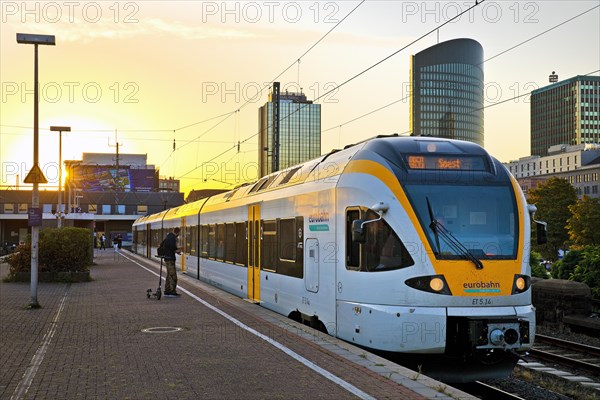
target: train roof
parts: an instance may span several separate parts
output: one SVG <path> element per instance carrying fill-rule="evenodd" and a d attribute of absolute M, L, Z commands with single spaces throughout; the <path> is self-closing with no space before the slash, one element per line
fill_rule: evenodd
<path fill-rule="evenodd" d="M 349 162 L 354 158 L 365 159 L 371 159 L 373 153 L 390 160 L 400 160 L 402 154 L 409 154 L 422 153 L 434 143 L 441 153 L 457 153 L 486 156 L 494 163 L 488 153 L 480 146 L 471 142 L 432 137 L 414 136 L 409 137 L 394 135 L 381 135 L 356 143 L 348 145 L 341 150 L 337 149 L 319 157 L 265 176 L 254 182 L 242 184 L 232 190 L 205 198 L 155 214 L 137 219 L 134 224 L 149 223 L 174 217 L 197 215 L 202 207 L 207 206 L 218 205 L 237 200 L 241 200 L 257 194 L 292 186 L 311 181 L 324 181 L 326 177 L 328 183 L 334 185 L 337 181 L 336 176 L 340 176 Z"/>

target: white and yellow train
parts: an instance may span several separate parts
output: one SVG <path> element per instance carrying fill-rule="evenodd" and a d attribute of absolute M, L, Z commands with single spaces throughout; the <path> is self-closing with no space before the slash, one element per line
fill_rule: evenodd
<path fill-rule="evenodd" d="M 370 139 L 297 166 L 267 176 L 250 185 L 138 219 L 133 226 L 133 251 L 151 260 L 167 231 L 180 226 L 183 255 L 176 261 L 180 271 L 359 346 L 383 352 L 400 354 L 403 359 L 414 359 L 426 373 L 448 381 L 465 381 L 507 375 L 520 355 L 532 347 L 535 331 L 535 311 L 531 303 L 529 252 L 531 211 L 518 185 L 503 165 L 474 143 L 433 138 L 387 136 Z"/>

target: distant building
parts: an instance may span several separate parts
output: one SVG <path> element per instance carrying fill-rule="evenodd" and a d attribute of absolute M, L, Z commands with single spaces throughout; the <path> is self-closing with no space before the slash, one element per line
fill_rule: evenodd
<path fill-rule="evenodd" d="M 282 170 L 289 167 L 317 157 L 321 154 L 321 105 L 312 103 L 303 93 L 286 92 L 279 94 L 279 83 L 275 82 L 273 90 L 269 96 L 269 101 L 259 109 L 259 178 L 277 170 Z"/>
<path fill-rule="evenodd" d="M 172 177 L 162 177 L 164 178 L 159 178 L 158 183 L 158 191 L 166 191 L 179 192 L 180 190 L 180 180 L 176 179 Z"/>
<path fill-rule="evenodd" d="M 579 197 L 583 195 L 594 198 L 600 197 L 600 144 L 584 144 L 575 146 L 559 145 L 553 146 L 547 151 L 548 155 L 543 157 L 537 156 L 529 156 L 504 164 L 519 183 L 522 189 L 526 193 L 532 188 L 552 177 L 562 178 L 568 180 L 576 190 Z"/>
<path fill-rule="evenodd" d="M 132 223 L 139 217 L 159 212 L 167 208 L 178 206 L 184 203 L 183 193 L 173 192 L 124 192 L 114 191 L 92 192 L 76 190 L 67 199 L 63 198 L 67 203 L 63 204 L 65 213 L 56 213 L 58 194 L 56 190 L 43 190 L 39 191 L 39 203 L 42 210 L 42 228 L 49 227 L 56 227 L 58 218 L 63 216 L 63 226 L 70 226 L 88 228 L 100 235 L 104 233 L 109 240 L 111 236 L 122 234 L 124 246 L 129 246 L 131 242 Z M 32 197 L 30 190 L 2 190 L 0 194 L 0 245 L 9 244 L 10 245 L 25 242 L 30 231 L 28 224 L 28 208 L 31 207 Z M 0 256 L 3 251 L 0 246 Z"/>
<path fill-rule="evenodd" d="M 129 192 L 152 192 L 158 190 L 158 176 L 154 165 L 147 165 L 147 154 L 119 154 L 117 160 L 116 154 L 104 153 L 83 153 L 82 160 L 68 160 L 64 162 L 68 173 L 65 185 L 66 189 L 74 188 L 85 191 L 94 192 L 114 191 Z"/>
<path fill-rule="evenodd" d="M 544 156 L 548 155 L 547 151 L 550 147 L 561 144 L 574 145 L 589 143 L 600 143 L 600 76 L 577 76 L 533 91 L 531 97 L 531 155 Z"/>
<path fill-rule="evenodd" d="M 477 41 L 470 39 L 456 39 L 437 44 L 414 55 L 411 60 L 411 68 L 410 129 L 413 136 L 431 136 L 470 141 L 483 146 L 484 138 L 483 89 L 484 85 L 483 60 L 483 48 Z"/>
<path fill-rule="evenodd" d="M 158 172 L 153 165 L 148 165 L 146 154 L 119 154 L 118 161 L 116 154 L 94 153 L 83 153 L 82 159 L 65 161 L 67 175 L 60 210 L 58 206 L 58 191 L 41 188 L 39 195 L 39 202 L 42 213 L 42 227 L 56 227 L 58 218 L 63 218 L 63 226 L 72 226 L 92 229 L 98 235 L 104 233 L 108 239 L 118 234 L 122 235 L 124 247 L 131 244 L 131 227 L 133 222 L 141 216 L 155 213 L 184 203 L 183 194 L 179 192 L 179 180 L 169 180 L 178 190 L 159 191 Z M 13 245 L 25 241 L 30 230 L 28 226 L 28 208 L 32 206 L 31 190 L 15 190 L 10 188 L 0 191 L 0 255 L 5 244 Z"/>

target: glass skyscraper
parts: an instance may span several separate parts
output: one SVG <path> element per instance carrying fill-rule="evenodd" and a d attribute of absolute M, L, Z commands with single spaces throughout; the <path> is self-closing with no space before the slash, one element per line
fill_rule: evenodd
<path fill-rule="evenodd" d="M 600 76 L 576 76 L 575 77 L 532 91 L 531 100 L 531 155 L 546 156 L 550 147 L 556 145 L 572 145 L 592 143 L 600 143 Z"/>
<path fill-rule="evenodd" d="M 283 92 L 279 94 L 279 128 L 278 165 L 277 170 L 283 170 L 291 166 L 296 165 L 317 157 L 321 155 L 321 105 L 308 100 L 303 93 Z M 274 136 L 276 122 L 274 118 L 274 97 L 272 92 L 267 103 L 259 109 L 259 127 L 260 131 L 259 142 L 259 173 L 260 177 L 267 175 L 274 171 L 273 155 L 276 150 Z"/>
<path fill-rule="evenodd" d="M 437 44 L 422 51 L 413 56 L 411 62 L 411 81 L 410 128 L 413 136 L 433 136 L 470 141 L 483 146 L 484 139 L 483 92 L 484 85 L 483 60 L 483 48 L 477 41 L 470 39 L 456 39 Z"/>

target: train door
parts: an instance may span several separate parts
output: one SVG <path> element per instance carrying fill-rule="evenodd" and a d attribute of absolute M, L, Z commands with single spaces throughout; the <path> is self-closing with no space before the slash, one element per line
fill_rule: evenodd
<path fill-rule="evenodd" d="M 306 239 L 305 248 L 305 271 L 304 275 L 305 281 L 305 287 L 307 291 L 314 292 L 318 292 L 319 288 L 319 244 L 317 239 L 308 238 L 310 239 Z"/>
<path fill-rule="evenodd" d="M 248 206 L 248 276 L 247 288 L 248 290 L 248 299 L 255 302 L 260 302 L 260 242 L 261 238 L 260 223 L 260 204 L 256 204 Z"/>
<path fill-rule="evenodd" d="M 179 238 L 179 246 L 181 250 L 180 263 L 182 273 L 186 273 L 186 261 L 188 249 L 187 242 L 188 244 L 188 234 L 186 224 L 186 218 L 182 216 L 182 225 L 180 229 L 181 230 Z"/>

